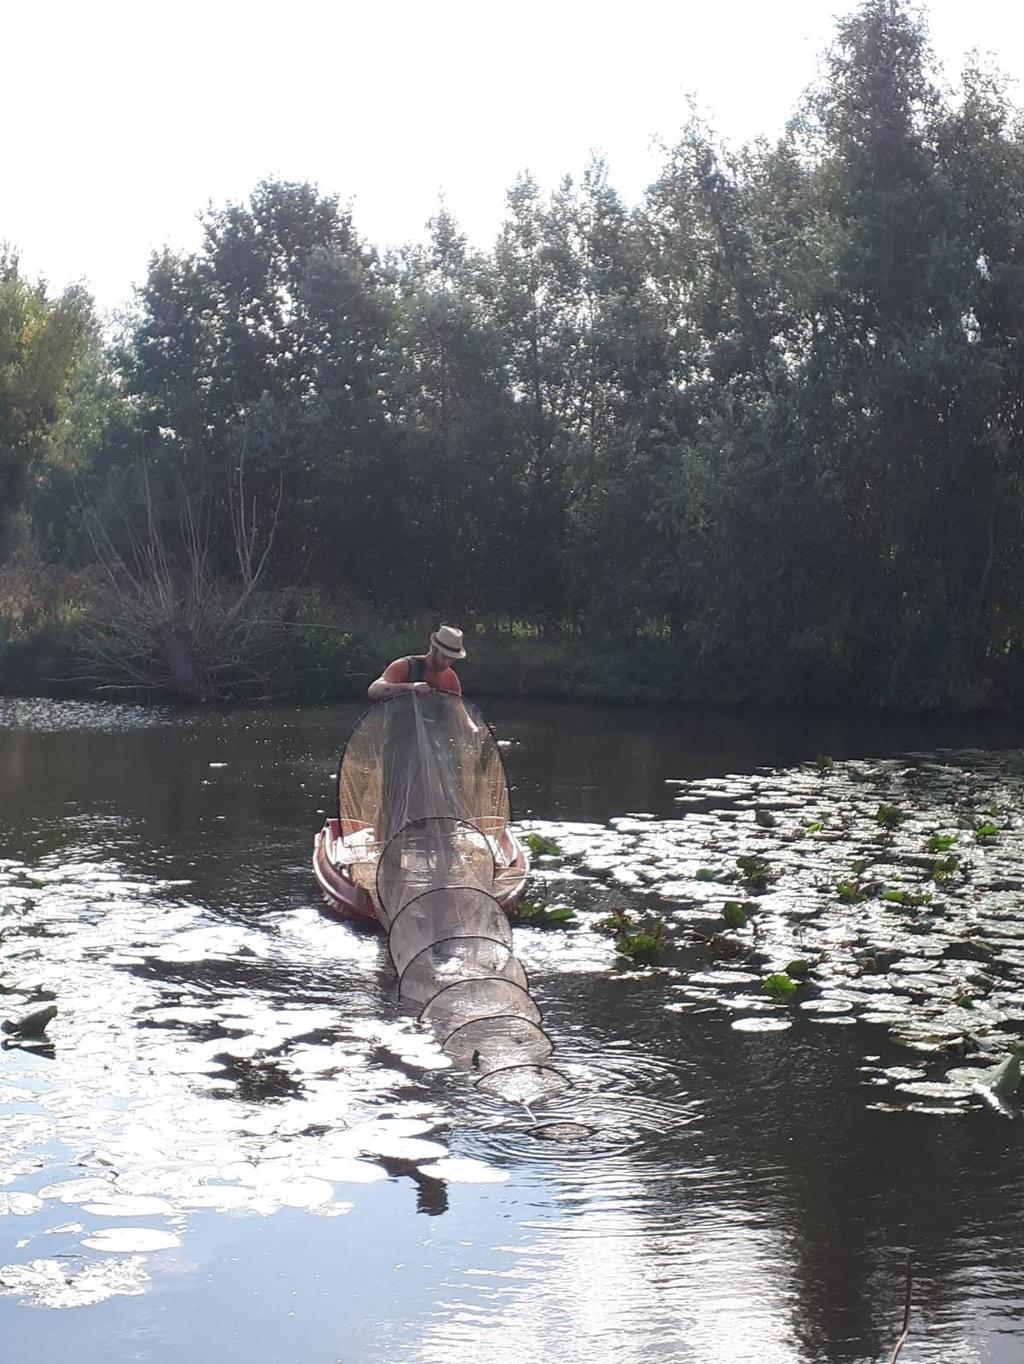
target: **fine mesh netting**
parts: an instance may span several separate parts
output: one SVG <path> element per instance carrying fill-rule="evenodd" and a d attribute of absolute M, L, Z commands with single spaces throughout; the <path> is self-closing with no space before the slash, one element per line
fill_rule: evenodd
<path fill-rule="evenodd" d="M 442 889 L 451 889 L 454 893 L 474 888 L 493 902 L 495 863 L 493 849 L 486 835 L 473 825 L 463 820 L 440 816 L 417 819 L 400 828 L 385 844 L 378 860 L 376 875 L 377 900 L 383 922 L 389 926 L 410 902 Z M 435 898 L 431 908 L 436 913 L 440 902 Z"/>
<path fill-rule="evenodd" d="M 568 1085 L 564 1077 L 545 1063 L 552 1052 L 523 967 L 514 954 L 511 923 L 499 902 L 515 874 L 508 857 L 510 806 L 507 780 L 496 740 L 477 708 L 457 697 L 434 692 L 424 696 L 406 693 L 373 707 L 357 725 L 344 752 L 338 778 L 338 819 L 347 843 L 359 853 L 351 867 L 352 879 L 371 893 L 385 928 L 402 999 L 420 1009 L 420 1019 L 432 1024 L 453 1060 L 480 1072 L 480 1089 L 528 1105 Z"/>
<path fill-rule="evenodd" d="M 358 721 L 346 745 L 338 775 L 338 816 L 344 834 L 370 831 L 382 846 L 400 829 L 418 819 L 442 816 L 467 821 L 491 836 L 501 835 L 511 819 L 507 779 L 497 740 L 478 709 L 468 701 L 446 693 L 436 692 L 420 697 L 407 693 L 375 705 Z"/>

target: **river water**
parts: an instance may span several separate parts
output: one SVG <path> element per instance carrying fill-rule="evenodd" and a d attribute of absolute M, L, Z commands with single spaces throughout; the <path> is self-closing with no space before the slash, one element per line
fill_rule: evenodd
<path fill-rule="evenodd" d="M 201 713 L 15 699 L 0 702 L 0 1016 L 13 1019 L 54 1000 L 51 1044 L 7 1045 L 0 1055 L 0 1364 L 119 1361 L 268 1364 L 672 1361 L 717 1364 L 888 1361 L 901 1328 L 907 1259 L 915 1282 L 905 1364 L 1019 1361 L 1024 1310 L 1024 1129 L 1016 1095 L 991 1088 L 1024 1019 L 1024 729 L 1001 723 L 661 711 L 502 702 L 486 708 L 502 739 L 518 819 L 559 844 L 537 869 L 547 900 L 576 910 L 567 927 L 517 927 L 515 941 L 571 1089 L 533 1111 L 487 1097 L 398 1003 L 384 945 L 376 936 L 322 917 L 309 864 L 312 835 L 330 809 L 337 752 L 360 707 Z M 620 954 L 605 921 L 664 936 L 653 966 Z M 777 1000 L 762 983 L 789 965 L 793 997 Z"/>

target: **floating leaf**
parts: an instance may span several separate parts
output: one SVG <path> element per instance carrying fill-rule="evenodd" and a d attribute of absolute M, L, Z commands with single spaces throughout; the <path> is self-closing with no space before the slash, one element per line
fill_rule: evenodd
<path fill-rule="evenodd" d="M 615 945 L 618 952 L 631 959 L 635 964 L 652 965 L 660 959 L 664 949 L 664 931 L 659 924 L 650 932 L 641 932 L 623 935 L 617 940 Z"/>
<path fill-rule="evenodd" d="M 866 897 L 858 881 L 849 881 L 843 880 L 836 883 L 836 892 L 840 901 L 845 904 L 854 904 L 861 903 Z"/>
<path fill-rule="evenodd" d="M 932 866 L 931 874 L 932 878 L 937 884 L 942 882 L 956 873 L 960 866 L 960 857 L 953 852 L 945 856 L 935 859 Z"/>
<path fill-rule="evenodd" d="M 607 917 L 597 922 L 595 926 L 598 931 L 613 936 L 623 935 L 637 926 L 624 909 L 616 909 Z"/>
<path fill-rule="evenodd" d="M 539 834 L 530 832 L 526 835 L 524 840 L 531 853 L 535 856 L 555 856 L 560 855 L 560 848 L 556 842 Z"/>
<path fill-rule="evenodd" d="M 933 835 L 928 839 L 926 847 L 928 852 L 935 853 L 943 853 L 948 851 L 956 842 L 956 835 Z"/>
<path fill-rule="evenodd" d="M 752 890 L 765 889 L 772 875 L 769 863 L 762 857 L 755 855 L 745 855 L 736 859 L 736 864 L 747 887 Z"/>
<path fill-rule="evenodd" d="M 898 904 L 905 907 L 916 908 L 930 903 L 932 898 L 930 892 L 915 892 L 905 889 L 891 889 L 883 892 L 882 898 L 885 902 Z"/>
<path fill-rule="evenodd" d="M 907 817 L 906 813 L 894 805 L 881 803 L 876 812 L 876 821 L 888 830 L 896 829 L 904 822 Z"/>
<path fill-rule="evenodd" d="M 551 927 L 564 927 L 573 925 L 576 921 L 575 911 L 568 905 L 556 905 L 547 907 L 531 902 L 527 902 L 519 906 L 519 921 L 525 925 L 542 928 Z"/>
<path fill-rule="evenodd" d="M 811 968 L 811 963 L 805 959 L 795 959 L 788 963 L 785 969 L 785 974 L 796 980 L 801 980 L 807 976 Z"/>
<path fill-rule="evenodd" d="M 786 972 L 777 972 L 768 975 L 762 982 L 762 990 L 778 1003 L 787 1003 L 796 992 L 798 987 Z"/>
<path fill-rule="evenodd" d="M 748 923 L 748 915 L 743 905 L 737 901 L 729 901 L 724 904 L 722 917 L 728 926 L 734 928 L 745 928 Z"/>

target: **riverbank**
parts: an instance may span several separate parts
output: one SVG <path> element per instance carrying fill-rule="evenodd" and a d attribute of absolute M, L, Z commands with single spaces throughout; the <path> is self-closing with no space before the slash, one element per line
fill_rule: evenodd
<path fill-rule="evenodd" d="M 656 640 L 588 640 L 581 636 L 544 638 L 514 627 L 481 629 L 468 638 L 469 654 L 459 673 L 475 695 L 607 701 L 613 703 L 665 703 L 701 700 L 687 688 L 685 661 L 666 642 Z M 296 624 L 285 629 L 273 664 L 263 676 L 220 698 L 320 704 L 359 698 L 390 659 L 426 648 L 422 623 L 398 621 L 369 626 L 330 627 Z M 79 699 L 113 696 L 159 700 L 175 699 L 165 687 L 139 687 L 123 679 L 98 676 L 82 655 L 78 621 L 49 619 L 28 630 L 0 617 L 0 695 L 46 695 Z"/>
<path fill-rule="evenodd" d="M 963 683 L 953 697 L 921 685 L 899 704 L 879 705 L 868 679 L 804 668 L 780 655 L 771 668 L 706 656 L 693 640 L 672 638 L 667 630 L 621 635 L 546 625 L 527 620 L 475 621 L 463 619 L 469 654 L 459 671 L 468 690 L 478 697 L 511 697 L 644 704 L 862 707 L 897 712 L 972 714 L 1019 712 L 1024 688 L 1018 665 L 1006 665 Z M 390 659 L 423 649 L 439 612 L 427 611 L 392 620 L 344 597 L 283 593 L 264 595 L 244 636 L 244 648 L 233 638 L 209 670 L 212 700 L 320 704 L 364 698 L 367 686 Z M 80 699 L 182 700 L 159 656 L 158 629 L 149 631 L 151 658 L 102 645 L 117 623 L 93 606 L 93 584 L 84 576 L 49 570 L 21 575 L 0 572 L 0 695 L 44 695 Z"/>

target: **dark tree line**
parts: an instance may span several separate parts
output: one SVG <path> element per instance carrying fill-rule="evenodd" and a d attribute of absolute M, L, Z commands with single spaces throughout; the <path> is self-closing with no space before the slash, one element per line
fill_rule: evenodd
<path fill-rule="evenodd" d="M 594 639 L 661 638 L 673 649 L 694 694 L 934 704 L 979 699 L 1016 673 L 1024 624 L 1024 129 L 997 76 L 971 67 L 954 95 L 937 84 L 922 23 L 902 0 L 866 0 L 839 28 L 824 74 L 779 139 L 730 151 L 693 118 L 639 208 L 624 207 L 599 161 L 547 196 L 526 176 L 509 191 L 505 223 L 491 253 L 475 252 L 443 208 L 423 244 L 384 256 L 359 237 L 348 209 L 307 184 L 262 183 L 247 203 L 209 212 L 198 252 L 156 256 L 115 350 L 105 353 L 80 295 L 49 301 L 0 260 L 0 495 L 50 558 L 89 557 L 81 507 L 125 513 L 145 462 L 153 506 L 171 522 L 184 500 L 206 518 L 215 570 L 228 582 L 238 570 L 232 519 L 239 495 L 265 536 L 277 512 L 267 585 L 345 594 L 392 617 L 427 607 L 484 623 L 517 620 Z"/>

